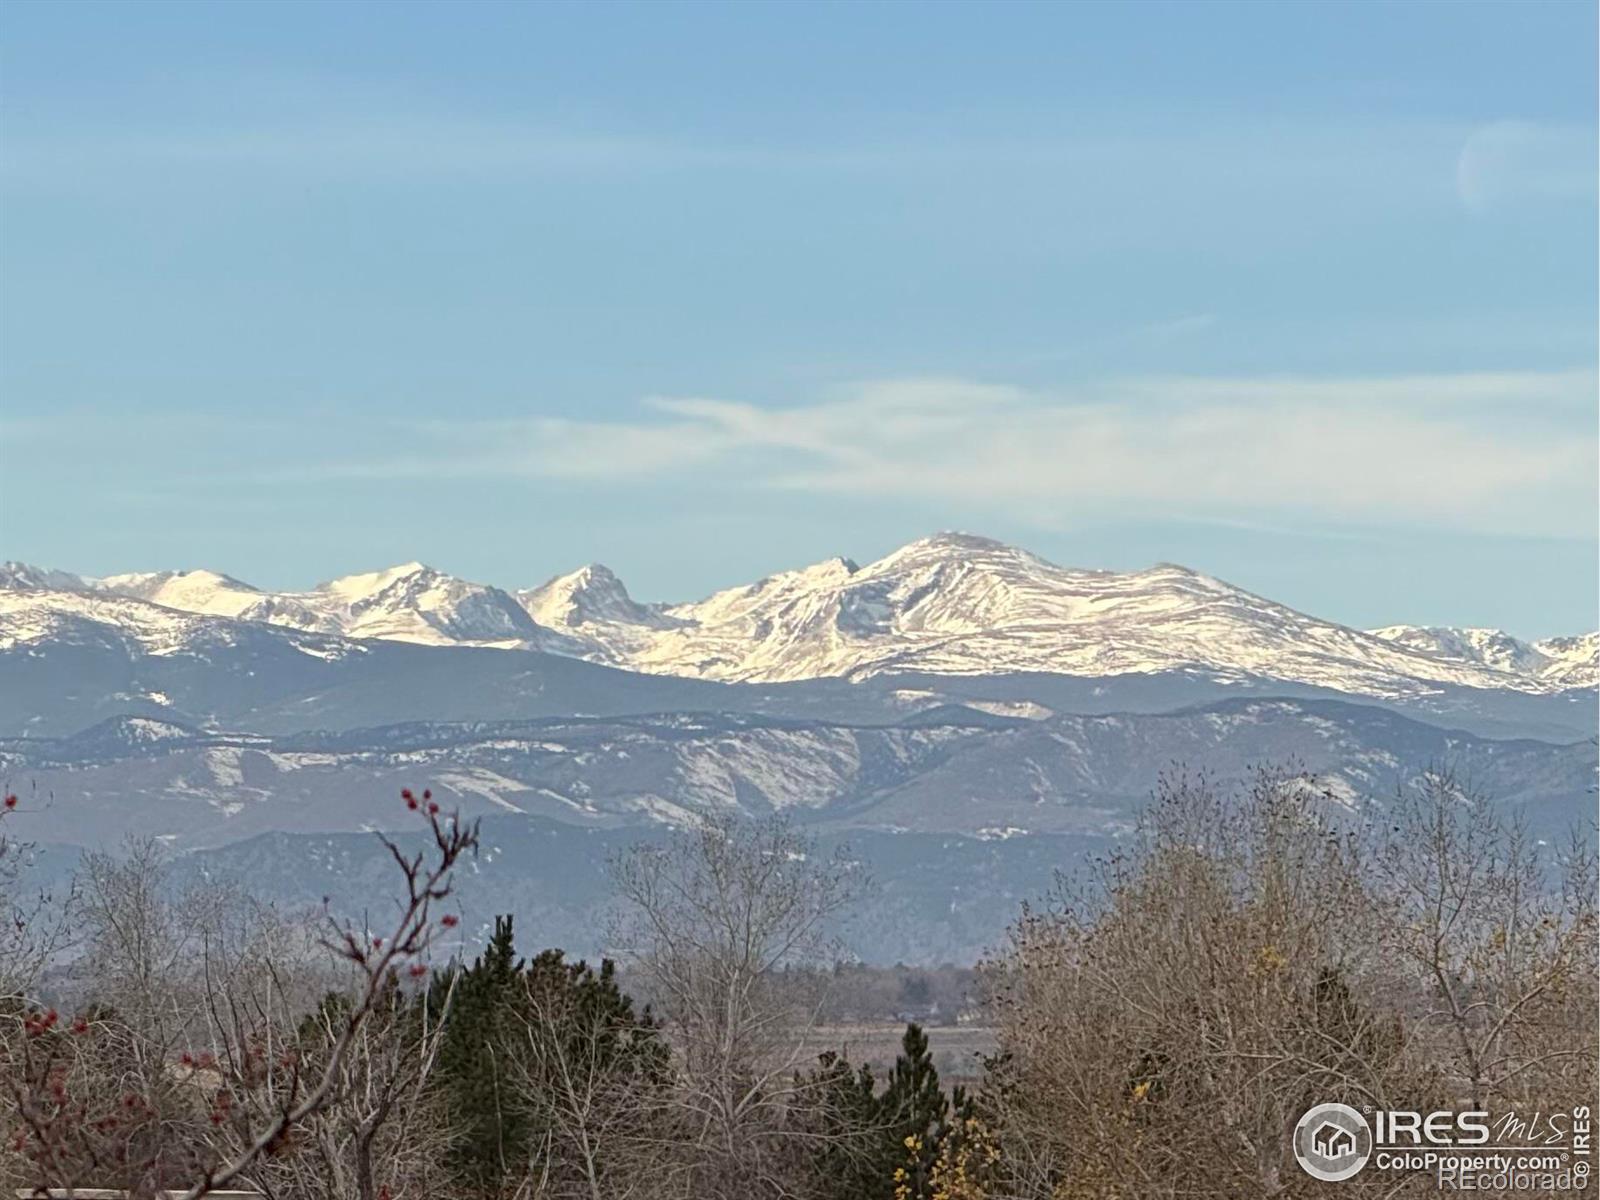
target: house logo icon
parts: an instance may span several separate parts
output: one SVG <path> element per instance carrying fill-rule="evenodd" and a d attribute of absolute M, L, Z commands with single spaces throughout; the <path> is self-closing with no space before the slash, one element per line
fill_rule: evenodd
<path fill-rule="evenodd" d="M 1293 1148 L 1295 1158 L 1306 1173 L 1320 1181 L 1336 1182 L 1351 1178 L 1365 1166 L 1372 1151 L 1372 1133 L 1367 1121 L 1360 1112 L 1344 1104 L 1328 1103 L 1310 1108 L 1299 1121 L 1294 1131 Z"/>
<path fill-rule="evenodd" d="M 1328 1158 L 1338 1159 L 1355 1152 L 1354 1136 L 1348 1130 L 1330 1121 L 1321 1125 L 1312 1135 L 1312 1145 L 1317 1152 Z"/>

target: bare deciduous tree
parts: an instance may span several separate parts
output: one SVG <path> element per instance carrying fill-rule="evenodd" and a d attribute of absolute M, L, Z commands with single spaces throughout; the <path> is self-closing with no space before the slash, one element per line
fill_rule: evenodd
<path fill-rule="evenodd" d="M 1349 806 L 1294 772 L 1265 772 L 1239 794 L 1182 776 L 1165 780 L 1129 849 L 1106 860 L 1082 886 L 1064 888 L 1056 908 L 1024 915 L 1008 948 L 986 968 L 1002 1046 L 987 1087 L 1014 1195 L 1044 1198 L 1200 1195 L 1277 1198 L 1307 1186 L 1291 1159 L 1292 1129 L 1311 1104 L 1337 1100 L 1368 1109 L 1559 1109 L 1591 1095 L 1596 1062 L 1595 864 L 1592 839 L 1577 837 L 1558 854 L 1446 771 L 1430 770 L 1396 799 Z M 1340 1184 L 1352 1196 L 1432 1191 L 1430 1178 L 1372 1172 Z"/>
<path fill-rule="evenodd" d="M 716 819 L 661 846 L 638 846 L 614 864 L 615 884 L 627 912 L 618 932 L 619 944 L 648 996 L 661 1012 L 679 1059 L 671 1101 L 675 1138 L 662 1148 L 661 1164 L 673 1172 L 657 1194 L 731 1200 L 792 1194 L 799 1143 L 816 1124 L 807 1112 L 817 1101 L 796 1078 L 819 1005 L 775 984 L 782 968 L 829 962 L 836 949 L 829 925 L 863 886 L 860 868 L 841 853 L 821 858 L 813 842 L 776 817 L 758 824 Z"/>
<path fill-rule="evenodd" d="M 65 944 L 76 894 L 53 896 L 47 891 L 28 888 L 25 873 L 33 858 L 36 847 L 12 835 L 10 827 L 23 805 L 17 793 L 7 791 L 0 798 L 0 1006 L 16 1006 L 35 984 L 42 969 Z"/>
<path fill-rule="evenodd" d="M 1403 1037 L 1373 1004 L 1374 952 L 1356 831 L 1328 819 L 1329 801 L 1309 778 L 1291 772 L 1260 773 L 1241 793 L 1219 790 L 1203 778 L 1166 778 L 1128 851 L 1103 860 L 1082 885 L 1064 885 L 1055 909 L 1027 914 L 1014 930 L 1011 947 L 987 967 L 1001 1050 L 989 1086 L 1017 1195 L 1052 1198 L 1180 1195 L 1282 1197 L 1299 1181 L 1290 1150 L 1293 1125 L 1311 1103 L 1334 1100 L 1388 1107 L 1404 1094 L 1408 1077 Z"/>
<path fill-rule="evenodd" d="M 513 1040 L 506 1048 L 518 1101 L 531 1127 L 530 1170 L 524 1184 L 527 1195 L 555 1200 L 631 1200 L 659 1195 L 660 1178 L 658 1147 L 666 1130 L 661 1110 L 671 1094 L 671 1056 L 650 1015 L 637 1013 L 618 987 L 609 960 L 597 971 L 581 963 L 566 963 L 556 951 L 535 958 L 522 977 Z"/>
<path fill-rule="evenodd" d="M 1448 769 L 1428 769 L 1395 800 L 1374 861 L 1372 893 L 1382 942 L 1418 996 L 1419 1034 L 1428 1039 L 1452 1103 L 1473 1107 L 1568 1103 L 1591 1088 L 1596 1072 L 1596 866 L 1594 842 L 1575 833 L 1560 848 L 1534 839 L 1521 818 L 1505 816 L 1494 803 Z"/>
<path fill-rule="evenodd" d="M 403 797 L 425 819 L 432 845 L 412 856 L 384 839 L 404 883 L 394 920 L 385 935 L 325 914 L 319 945 L 350 981 L 339 1003 L 324 1005 L 308 1026 L 300 1022 L 312 990 L 332 977 L 330 967 L 301 972 L 308 934 L 223 889 L 203 886 L 171 894 L 157 847 L 135 844 L 126 857 L 91 856 L 86 864 L 83 913 L 89 933 L 85 959 L 99 1003 L 68 1023 L 52 1009 L 25 1010 L 14 1035 L 0 1042 L 9 1154 L 0 1171 L 36 1188 L 118 1185 L 136 1197 L 171 1188 L 194 1200 L 239 1181 L 288 1197 L 324 1195 L 332 1182 L 349 1182 L 349 1194 L 379 1200 L 374 1164 L 378 1139 L 421 1114 L 413 1105 L 438 1036 L 426 1023 L 418 1032 L 400 1001 L 399 979 L 426 976 L 425 955 L 454 915 L 435 919 L 457 862 L 477 846 L 477 830 L 407 791 Z M 314 1144 L 329 1173 L 310 1179 L 292 1163 Z"/>

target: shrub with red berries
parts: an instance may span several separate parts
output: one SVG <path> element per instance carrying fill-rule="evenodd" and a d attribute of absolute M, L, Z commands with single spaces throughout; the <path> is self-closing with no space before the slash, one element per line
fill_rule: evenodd
<path fill-rule="evenodd" d="M 304 946 L 303 936 L 256 945 L 218 916 L 218 892 L 194 903 L 168 901 L 158 885 L 114 876 L 121 865 L 107 859 L 110 886 L 92 897 L 107 954 L 146 954 L 138 968 L 110 976 L 118 990 L 78 1016 L 44 1004 L 11 1011 L 0 997 L 0 1191 L 104 1187 L 142 1196 L 169 1192 L 193 1198 L 234 1185 L 264 1186 L 274 1195 L 434 1195 L 443 1189 L 415 1181 L 440 1180 L 446 1141 L 426 1082 L 442 1027 L 426 959 L 442 927 L 437 910 L 450 896 L 452 870 L 477 847 L 477 827 L 444 815 L 430 790 L 401 792 L 408 809 L 424 813 L 432 844 L 410 855 L 384 837 L 400 878 L 394 923 L 376 931 L 325 910 L 320 942 L 349 971 L 349 983 L 309 1017 L 295 1014 L 290 999 L 309 979 L 327 979 L 326 967 L 292 965 L 275 957 L 277 945 Z M 19 808 L 14 792 L 0 797 L 0 818 Z M 274 928 L 286 934 L 294 922 L 276 915 Z M 97 955 L 102 944 L 93 933 L 86 939 Z M 193 960 L 168 947 L 193 947 Z M 354 1153 L 358 1133 L 368 1150 Z M 336 1151 L 308 1155 L 311 1145 Z"/>

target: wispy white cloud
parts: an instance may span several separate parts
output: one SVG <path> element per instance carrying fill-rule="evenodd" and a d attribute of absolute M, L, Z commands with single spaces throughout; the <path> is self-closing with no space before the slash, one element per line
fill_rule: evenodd
<path fill-rule="evenodd" d="M 202 109 L 184 123 L 40 126 L 14 121 L 0 156 L 0 181 L 23 189 L 98 184 L 114 177 L 122 187 L 170 184 L 219 172 L 242 172 L 282 182 L 307 174 L 317 178 L 588 175 L 668 171 L 818 172 L 871 175 L 992 171 L 1014 187 L 1017 180 L 1059 176 L 1073 181 L 1075 204 L 1107 216 L 1131 205 L 1169 211 L 1166 192 L 1181 190 L 1192 205 L 1213 192 L 1231 202 L 1266 188 L 1308 197 L 1331 189 L 1342 195 L 1367 194 L 1387 200 L 1438 181 L 1438 161 L 1461 141 L 1458 124 L 1412 122 L 1375 128 L 1347 122 L 1304 123 L 1289 131 L 1275 123 L 1249 119 L 1203 121 L 1177 132 L 1164 121 L 1121 119 L 1100 132 L 934 128 L 857 131 L 827 138 L 762 139 L 587 127 L 550 117 L 513 120 L 445 109 L 343 102 L 312 108 L 261 103 L 241 105 L 255 115 L 224 120 Z M 1092 198 L 1103 193 L 1113 198 L 1097 209 Z"/>
<path fill-rule="evenodd" d="M 1596 376 L 1584 370 L 1348 378 L 1152 378 L 1115 381 L 1052 394 L 962 379 L 918 378 L 873 381 L 838 390 L 807 404 L 777 408 L 724 400 L 655 397 L 629 420 L 533 420 L 413 425 L 414 453 L 380 462 L 310 468 L 324 474 L 504 475 L 620 486 L 663 478 L 715 478 L 733 487 L 795 490 L 853 497 L 950 501 L 1056 526 L 1076 514 L 1245 521 L 1290 519 L 1416 525 L 1585 537 L 1595 528 L 1596 437 L 1583 414 L 1592 403 Z"/>
<path fill-rule="evenodd" d="M 1517 201 L 1592 197 L 1596 190 L 1595 134 L 1594 129 L 1543 125 L 1523 121 L 1503 120 L 1486 124 L 1472 131 L 1463 143 L 1456 162 L 1456 191 L 1462 205 L 1480 215 Z"/>
<path fill-rule="evenodd" d="M 220 131 L 130 133 L 34 141 L 17 138 L 5 156 L 15 173 L 39 173 L 78 169 L 168 168 L 242 166 L 279 170 L 287 168 L 349 172 L 367 170 L 442 173 L 531 170 L 586 171 L 727 164 L 736 160 L 735 153 L 713 147 L 595 134 L 576 134 L 555 130 L 420 121 L 408 123 L 330 123 L 307 127 L 261 127 Z"/>

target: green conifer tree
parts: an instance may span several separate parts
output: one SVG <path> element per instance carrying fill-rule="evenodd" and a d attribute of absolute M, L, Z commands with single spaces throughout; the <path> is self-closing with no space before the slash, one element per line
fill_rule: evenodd
<path fill-rule="evenodd" d="M 796 1082 L 814 1116 L 817 1149 L 812 1158 L 812 1194 L 818 1200 L 873 1200 L 886 1194 L 886 1185 L 893 1169 L 885 1160 L 875 1082 L 870 1067 L 864 1064 L 854 1071 L 844 1055 L 830 1051 L 819 1056 L 817 1067 Z"/>
<path fill-rule="evenodd" d="M 496 917 L 493 936 L 482 954 L 453 981 L 454 988 L 436 1070 L 447 1096 L 454 1141 L 450 1156 L 451 1166 L 477 1195 L 498 1195 L 504 1180 L 521 1171 L 527 1157 L 527 1123 L 514 1103 L 503 1054 L 524 965 L 515 952 L 512 917 Z M 448 974 L 435 976 L 433 1003 L 437 1012 L 453 984 Z"/>
<path fill-rule="evenodd" d="M 927 1195 L 929 1175 L 938 1156 L 940 1142 L 948 1131 L 949 1100 L 941 1088 L 926 1034 L 919 1024 L 911 1023 L 906 1028 L 900 1053 L 878 1104 L 878 1123 L 882 1132 L 884 1161 L 889 1164 L 887 1197 L 894 1198 L 896 1186 L 902 1186 L 908 1195 L 919 1200 Z M 896 1168 L 905 1173 L 897 1178 Z"/>

